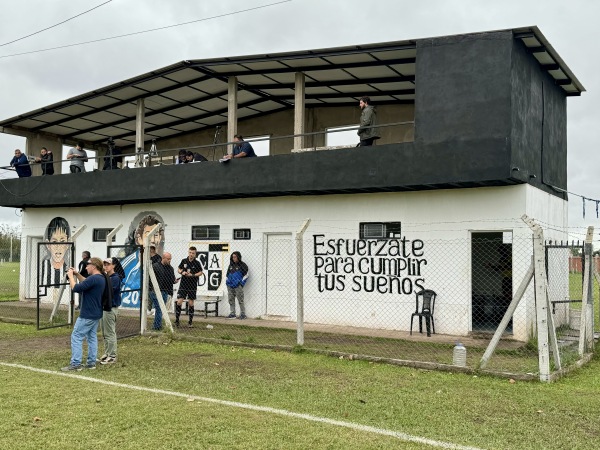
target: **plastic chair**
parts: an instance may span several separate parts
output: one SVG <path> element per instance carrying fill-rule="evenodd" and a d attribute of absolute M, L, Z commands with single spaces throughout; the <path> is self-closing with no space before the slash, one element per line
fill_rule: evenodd
<path fill-rule="evenodd" d="M 434 290 L 425 289 L 416 293 L 416 310 L 411 316 L 411 320 L 410 335 L 412 335 L 413 321 L 414 317 L 418 315 L 419 321 L 419 332 L 422 333 L 422 320 L 425 320 L 427 336 L 431 337 L 431 330 L 432 328 L 435 335 L 434 309 L 435 305 L 435 300 L 437 295 Z"/>

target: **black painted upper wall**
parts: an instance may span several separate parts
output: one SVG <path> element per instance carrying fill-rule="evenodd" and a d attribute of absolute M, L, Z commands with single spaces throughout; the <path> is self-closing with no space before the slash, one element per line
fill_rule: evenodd
<path fill-rule="evenodd" d="M 563 189 L 567 189 L 567 122 L 566 97 L 563 90 L 533 59 L 521 42 L 514 39 L 511 76 L 512 114 L 512 132 L 510 137 L 513 167 L 519 167 L 523 177 L 531 184 L 546 189 L 551 185 Z"/>
<path fill-rule="evenodd" d="M 417 42 L 415 120 L 415 142 L 362 148 L 293 154 L 237 160 L 224 164 L 215 162 L 67 175 L 2 181 L 4 189 L 0 191 L 0 205 L 15 207 L 75 206 L 101 204 L 119 204 L 287 195 L 305 195 L 457 188 L 528 183 L 562 198 L 567 197 L 551 187 L 566 188 L 566 96 L 509 30 L 488 33 L 421 40 Z"/>

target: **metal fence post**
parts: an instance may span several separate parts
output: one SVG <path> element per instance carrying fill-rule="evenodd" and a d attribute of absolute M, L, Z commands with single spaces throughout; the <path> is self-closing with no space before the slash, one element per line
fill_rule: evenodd
<path fill-rule="evenodd" d="M 303 235 L 310 222 L 310 219 L 305 219 L 304 223 L 296 233 L 295 237 L 296 241 L 296 252 L 297 254 L 296 258 L 297 288 L 297 345 L 304 345 L 304 294 L 303 289 L 304 285 L 303 276 Z"/>

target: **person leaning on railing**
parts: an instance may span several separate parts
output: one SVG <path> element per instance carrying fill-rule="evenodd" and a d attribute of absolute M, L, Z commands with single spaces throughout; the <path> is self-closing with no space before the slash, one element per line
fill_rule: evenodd
<path fill-rule="evenodd" d="M 42 175 L 53 175 L 54 173 L 53 156 L 52 152 L 47 149 L 46 147 L 42 147 L 40 153 L 40 157 L 36 157 L 35 161 L 38 163 L 41 163 Z"/>
<path fill-rule="evenodd" d="M 256 155 L 251 144 L 243 140 L 243 137 L 240 135 L 235 135 L 234 140 L 236 143 L 233 148 L 233 152 L 225 156 L 222 160 L 227 160 L 237 158 L 256 157 Z"/>
<path fill-rule="evenodd" d="M 28 159 L 26 155 L 20 151 L 21 150 L 16 148 L 14 156 L 10 162 L 10 166 L 15 168 L 16 172 L 19 177 L 30 177 L 32 174 Z"/>

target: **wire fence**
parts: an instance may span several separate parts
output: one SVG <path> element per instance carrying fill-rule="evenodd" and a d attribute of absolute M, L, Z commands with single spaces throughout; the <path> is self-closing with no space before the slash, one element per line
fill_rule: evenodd
<path fill-rule="evenodd" d="M 536 378 L 540 373 L 539 310 L 536 304 L 536 276 L 532 276 L 534 246 L 530 235 L 508 236 L 502 233 L 474 233 L 464 239 L 358 239 L 347 234 L 305 234 L 300 240 L 291 232 L 248 237 L 242 233 L 234 240 L 188 239 L 171 232 L 167 246 L 157 239 L 158 255 L 153 260 L 173 272 L 176 281 L 170 288 L 163 271 L 152 266 L 150 250 L 134 246 L 111 246 L 103 256 L 116 256 L 124 266 L 123 302 L 117 323 L 118 337 L 147 333 L 168 333 L 172 329 L 175 336 L 239 345 L 311 350 L 346 358 L 361 358 L 431 368 L 478 369 L 496 334 L 500 337 L 484 370 Z M 580 332 L 583 320 L 591 320 L 593 329 L 598 331 L 598 280 L 594 275 L 597 257 L 588 276 L 592 294 L 591 315 L 582 312 L 586 263 L 573 264 L 574 246 L 546 244 L 544 275 L 547 280 L 548 306 L 556 333 L 556 348 L 560 357 L 551 359 L 552 372 L 582 359 Z M 0 263 L 1 320 L 34 323 L 39 327 L 67 325 L 77 316 L 78 297 L 59 285 L 44 280 L 40 273 L 54 247 L 40 243 L 39 254 L 24 261 Z M 151 301 L 145 291 L 152 285 L 153 272 L 164 300 L 164 314 L 159 300 Z M 67 256 L 56 267 L 76 265 L 79 257 L 66 248 L 59 252 Z M 165 264 L 164 252 L 172 254 L 170 266 Z M 238 251 L 243 265 L 231 258 Z M 583 354 L 591 353 L 586 344 Z"/>

